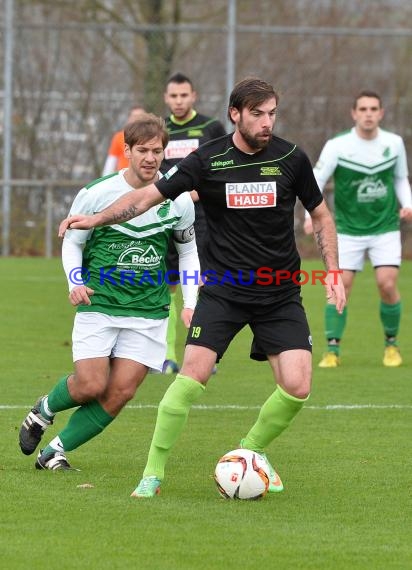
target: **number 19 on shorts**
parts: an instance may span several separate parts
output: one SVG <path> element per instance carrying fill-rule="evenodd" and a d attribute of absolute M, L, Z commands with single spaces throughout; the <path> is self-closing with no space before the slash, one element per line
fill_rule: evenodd
<path fill-rule="evenodd" d="M 199 326 L 194 326 L 192 329 L 191 336 L 192 338 L 196 338 L 196 339 L 200 337 L 201 329 L 201 327 Z"/>

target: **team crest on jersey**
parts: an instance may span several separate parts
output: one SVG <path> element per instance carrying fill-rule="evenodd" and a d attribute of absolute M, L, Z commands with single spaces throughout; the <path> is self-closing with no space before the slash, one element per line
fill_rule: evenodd
<path fill-rule="evenodd" d="M 201 138 L 203 135 L 203 131 L 200 129 L 193 129 L 189 130 L 188 133 L 187 133 L 189 137 L 196 137 Z"/>
<path fill-rule="evenodd" d="M 270 181 L 272 182 L 259 182 L 237 183 L 226 183 L 226 203 L 228 208 L 255 208 L 276 207 L 276 182 Z"/>
<path fill-rule="evenodd" d="M 280 168 L 277 166 L 268 167 L 270 166 L 263 166 L 265 167 L 261 167 L 260 174 L 262 176 L 277 176 L 282 174 Z"/>
<path fill-rule="evenodd" d="M 162 259 L 162 256 L 158 254 L 153 245 L 146 248 L 142 247 L 131 247 L 122 252 L 117 262 L 117 267 L 132 269 L 136 270 L 139 269 L 145 270 L 146 269 L 152 269 L 159 266 Z"/>
<path fill-rule="evenodd" d="M 171 205 L 169 200 L 165 202 L 164 202 L 158 207 L 157 212 L 158 217 L 162 219 L 166 217 L 169 213 Z"/>

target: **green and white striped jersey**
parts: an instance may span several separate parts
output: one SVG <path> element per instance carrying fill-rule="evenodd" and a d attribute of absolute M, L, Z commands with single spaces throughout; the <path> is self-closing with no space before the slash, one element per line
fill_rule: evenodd
<path fill-rule="evenodd" d="M 338 233 L 359 236 L 380 234 L 399 229 L 399 207 L 395 191 L 395 179 L 408 176 L 406 153 L 402 137 L 379 128 L 377 137 L 369 141 L 359 137 L 353 127 L 326 142 L 314 169 L 314 173 L 319 186 L 323 190 L 329 178 L 333 175 L 334 189 L 335 221 Z"/>
<path fill-rule="evenodd" d="M 89 230 L 67 230 L 65 238 L 83 247 L 82 275 L 84 283 L 96 291 L 91 298 L 91 306 L 81 305 L 77 307 L 77 312 L 94 311 L 116 316 L 137 316 L 154 319 L 167 318 L 169 310 L 170 296 L 166 272 L 165 259 L 170 236 L 174 230 L 183 230 L 191 227 L 194 222 L 194 206 L 189 194 L 185 193 L 174 201 L 166 200 L 143 214 L 123 223 L 100 227 Z M 96 180 L 80 190 L 71 207 L 70 214 L 91 214 L 101 211 L 122 195 L 134 189 L 124 179 L 124 170 Z M 179 276 L 173 275 L 170 281 L 176 281 Z"/>

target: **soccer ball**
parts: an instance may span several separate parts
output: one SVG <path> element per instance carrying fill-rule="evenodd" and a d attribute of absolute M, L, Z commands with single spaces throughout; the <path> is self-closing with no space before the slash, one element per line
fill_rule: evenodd
<path fill-rule="evenodd" d="M 227 499 L 240 499 L 253 500 L 261 498 L 267 493 L 269 485 L 269 469 L 266 460 L 256 452 L 246 449 L 237 449 L 226 453 L 220 458 L 216 466 L 214 477 L 219 492 L 221 496 Z"/>

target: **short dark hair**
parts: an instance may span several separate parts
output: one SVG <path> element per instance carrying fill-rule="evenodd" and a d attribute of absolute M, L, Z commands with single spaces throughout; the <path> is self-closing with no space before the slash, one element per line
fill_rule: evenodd
<path fill-rule="evenodd" d="M 167 146 L 169 140 L 169 136 L 164 119 L 151 113 L 144 113 L 136 120 L 125 126 L 124 133 L 124 137 L 125 143 L 129 146 L 130 150 L 135 144 L 143 144 L 157 136 L 161 137 L 163 149 Z"/>
<path fill-rule="evenodd" d="M 193 84 L 189 77 L 188 77 L 182 73 L 178 72 L 169 77 L 166 83 L 166 86 L 170 84 L 171 83 L 183 84 L 184 83 L 189 83 L 193 90 Z"/>
<path fill-rule="evenodd" d="M 378 93 L 372 90 L 361 90 L 355 97 L 352 104 L 352 109 L 356 109 L 358 101 L 360 98 L 365 97 L 376 98 L 379 102 L 379 106 L 383 108 L 383 105 L 381 97 Z"/>
<path fill-rule="evenodd" d="M 229 98 L 228 111 L 228 118 L 233 122 L 230 115 L 230 109 L 235 108 L 240 112 L 245 108 L 251 110 L 262 103 L 271 98 L 275 98 L 277 104 L 279 100 L 279 94 L 274 90 L 273 86 L 258 78 L 254 77 L 247 77 L 235 85 Z"/>

